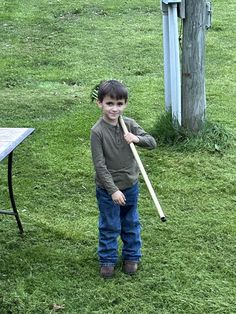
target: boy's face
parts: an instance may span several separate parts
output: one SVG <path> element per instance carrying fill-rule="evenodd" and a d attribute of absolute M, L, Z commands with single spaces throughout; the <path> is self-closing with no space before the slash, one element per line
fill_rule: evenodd
<path fill-rule="evenodd" d="M 100 109 L 101 107 L 103 114 L 103 116 L 104 120 L 109 123 L 113 125 L 115 125 L 118 123 L 118 119 L 119 117 L 123 112 L 127 105 L 127 102 L 123 99 L 115 100 L 117 99 L 112 98 L 109 96 L 105 96 L 102 102 L 98 101 L 97 103 Z"/>

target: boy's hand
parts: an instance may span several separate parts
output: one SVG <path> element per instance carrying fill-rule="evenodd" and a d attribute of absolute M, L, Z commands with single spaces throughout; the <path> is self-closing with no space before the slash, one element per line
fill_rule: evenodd
<path fill-rule="evenodd" d="M 124 135 L 124 137 L 127 143 L 129 144 L 133 143 L 137 143 L 139 142 L 139 138 L 135 135 L 130 132 L 128 132 L 128 133 Z"/>
<path fill-rule="evenodd" d="M 124 205 L 126 204 L 126 200 L 124 194 L 119 190 L 117 191 L 111 195 L 112 199 L 114 203 L 120 205 Z"/>

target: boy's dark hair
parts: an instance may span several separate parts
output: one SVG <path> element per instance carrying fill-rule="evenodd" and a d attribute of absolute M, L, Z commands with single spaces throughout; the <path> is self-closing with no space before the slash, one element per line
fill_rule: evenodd
<path fill-rule="evenodd" d="M 96 93 L 96 99 L 102 102 L 105 96 L 109 96 L 114 99 L 118 100 L 120 99 L 124 99 L 126 103 L 127 102 L 128 96 L 128 91 L 126 87 L 120 82 L 116 80 L 104 80 L 106 81 L 102 81 L 95 87 L 93 92 L 92 93 L 92 98 Z"/>

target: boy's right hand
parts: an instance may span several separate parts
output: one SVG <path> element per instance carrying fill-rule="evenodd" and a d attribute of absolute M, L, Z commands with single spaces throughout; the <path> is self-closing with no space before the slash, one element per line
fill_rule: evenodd
<path fill-rule="evenodd" d="M 121 205 L 125 205 L 126 203 L 126 199 L 123 193 L 119 190 L 117 191 L 111 195 L 112 199 L 115 204 Z"/>

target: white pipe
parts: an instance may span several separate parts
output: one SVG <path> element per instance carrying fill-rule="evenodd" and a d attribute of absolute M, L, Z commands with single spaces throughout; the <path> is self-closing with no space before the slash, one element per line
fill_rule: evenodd
<path fill-rule="evenodd" d="M 174 4 L 168 5 L 169 25 L 169 42 L 170 62 L 171 84 L 171 89 L 172 111 L 172 115 L 174 120 L 178 121 L 179 125 L 181 125 L 181 93 L 180 70 L 179 49 L 178 32 L 177 9 L 177 3 L 172 3 Z"/>
<path fill-rule="evenodd" d="M 166 111 L 170 112 L 171 110 L 171 91 L 170 72 L 170 57 L 169 38 L 169 31 L 168 12 L 168 7 L 166 4 L 162 3 L 163 21 L 163 40 L 164 60 L 164 75 L 165 95 L 165 105 Z"/>

